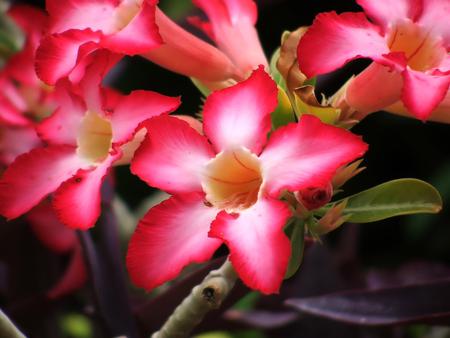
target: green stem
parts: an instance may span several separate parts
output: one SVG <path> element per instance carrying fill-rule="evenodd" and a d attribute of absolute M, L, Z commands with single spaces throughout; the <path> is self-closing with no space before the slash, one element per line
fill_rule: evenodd
<path fill-rule="evenodd" d="M 194 287 L 188 297 L 186 297 L 164 324 L 161 329 L 153 334 L 151 338 L 183 338 L 188 337 L 189 333 L 198 325 L 209 311 L 219 308 L 225 298 L 233 287 L 237 279 L 236 273 L 228 259 L 219 269 L 211 271 L 200 284 Z"/>
<path fill-rule="evenodd" d="M 19 331 L 19 330 L 11 321 L 1 309 L 0 312 L 0 337 L 17 338 L 26 338 L 26 336 Z"/>

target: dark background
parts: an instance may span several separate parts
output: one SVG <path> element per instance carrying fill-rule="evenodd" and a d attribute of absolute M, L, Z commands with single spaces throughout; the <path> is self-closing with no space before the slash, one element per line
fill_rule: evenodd
<path fill-rule="evenodd" d="M 395 268 L 412 261 L 421 261 L 448 264 L 450 260 L 450 213 L 447 205 L 450 200 L 450 169 L 449 126 L 431 122 L 423 123 L 417 120 L 400 117 L 381 112 L 370 115 L 352 130 L 361 136 L 371 147 L 364 159 L 365 171 L 346 185 L 344 194 L 354 193 L 392 179 L 409 177 L 422 179 L 434 185 L 441 192 L 444 202 L 444 210 L 437 215 L 398 217 L 384 221 L 354 226 L 345 226 L 331 234 L 324 241 L 324 246 L 334 249 L 345 244 L 354 248 L 354 253 L 364 272 L 374 268 Z M 300 26 L 311 24 L 315 15 L 320 12 L 334 10 L 338 12 L 362 10 L 352 1 L 258 0 L 259 14 L 257 26 L 263 46 L 268 56 L 278 47 L 281 35 L 284 30 L 293 30 Z M 200 103 L 200 94 L 187 78 L 167 71 L 145 60 L 136 57 L 126 59 L 122 65 L 122 70 L 113 81 L 113 86 L 125 92 L 135 89 L 150 89 L 165 94 L 175 96 L 181 95 L 183 103 L 178 113 L 194 115 L 198 110 Z M 117 190 L 131 208 L 136 208 L 141 200 L 153 192 L 150 188 L 130 174 L 127 167 L 117 168 Z M 350 75 L 358 72 L 369 63 L 365 60 L 354 62 L 341 71 L 321 82 L 320 89 L 331 95 Z M 184 13 L 191 15 L 197 10 L 188 8 L 187 12 L 177 12 L 178 19 L 183 22 Z M 170 10 L 170 4 L 181 0 L 168 0 L 160 2 Z M 44 1 L 17 1 L 42 6 Z M 347 238 L 351 227 L 353 237 Z"/>

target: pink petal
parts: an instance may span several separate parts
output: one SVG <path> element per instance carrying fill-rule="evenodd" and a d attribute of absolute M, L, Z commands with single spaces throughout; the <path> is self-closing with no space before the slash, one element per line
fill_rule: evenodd
<path fill-rule="evenodd" d="M 130 23 L 118 32 L 104 37 L 101 42 L 101 46 L 117 53 L 132 55 L 144 53 L 156 47 L 160 46 L 163 42 L 159 33 L 155 21 L 155 3 L 145 0 L 139 13 L 134 17 Z"/>
<path fill-rule="evenodd" d="M 36 7 L 25 5 L 13 5 L 8 11 L 8 16 L 12 18 L 15 22 L 25 34 L 26 41 L 22 50 L 10 57 L 2 70 L 17 81 L 29 85 L 40 85 L 40 84 L 34 70 L 34 54 L 40 42 L 41 36 L 45 28 L 47 21 L 47 17 L 44 11 Z"/>
<path fill-rule="evenodd" d="M 115 18 L 114 13 L 118 4 L 117 0 L 67 0 L 63 1 L 57 0 L 46 0 L 46 8 L 49 13 L 51 20 L 51 33 L 60 33 L 72 29 L 82 30 L 86 29 L 90 29 L 94 31 L 99 30 L 105 32 L 109 32 L 115 30 Z"/>
<path fill-rule="evenodd" d="M 41 145 L 41 141 L 37 135 L 35 129 L 31 126 L 22 128 L 10 127 L 0 127 L 0 164 L 4 165 L 8 165 L 12 163 L 16 157 L 29 151 L 36 147 Z"/>
<path fill-rule="evenodd" d="M 365 114 L 381 110 L 400 99 L 403 85 L 403 79 L 400 73 L 380 64 L 373 62 L 371 65 L 351 80 L 346 90 L 345 97 L 348 104 L 359 112 Z"/>
<path fill-rule="evenodd" d="M 286 204 L 277 200 L 263 198 L 251 207 L 237 214 L 228 214 L 224 211 L 220 212 L 211 227 L 210 236 L 222 239 L 230 249 L 230 261 L 244 283 L 251 288 L 258 290 L 265 294 L 277 293 L 285 274 L 291 251 L 290 241 L 282 230 L 291 214 Z"/>
<path fill-rule="evenodd" d="M 449 88 L 450 82 L 450 74 L 445 75 L 439 72 L 434 75 L 408 69 L 403 73 L 404 79 L 404 85 L 402 95 L 402 101 L 411 113 L 418 118 L 422 120 L 426 120 L 432 112 L 444 98 Z"/>
<path fill-rule="evenodd" d="M 16 218 L 26 212 L 41 201 L 44 197 L 57 189 L 61 183 L 65 181 L 71 177 L 85 164 L 76 154 L 75 148 L 71 146 L 50 146 L 45 148 L 37 148 L 29 152 L 18 157 L 8 168 L 4 173 L 0 180 L 0 214 L 10 219 Z"/>
<path fill-rule="evenodd" d="M 177 109 L 180 104 L 180 98 L 169 97 L 155 92 L 140 90 L 132 92 L 128 95 L 121 98 L 116 107 L 113 108 L 113 112 L 110 117 L 113 130 L 113 142 L 118 143 L 124 143 L 132 139 L 135 132 L 144 121 L 152 117 L 163 114 L 167 114 Z"/>
<path fill-rule="evenodd" d="M 175 192 L 183 192 L 202 191 L 200 180 L 200 176 L 203 168 L 210 159 L 214 157 L 214 153 L 206 138 L 189 126 L 186 122 L 174 117 L 165 116 L 151 118 L 145 125 L 148 131 L 147 135 L 141 146 L 137 151 L 131 165 L 131 171 L 150 185 L 166 191 Z"/>
<path fill-rule="evenodd" d="M 9 100 L 9 98 L 4 96 L 0 96 L 0 123 L 4 125 L 13 126 L 26 126 L 30 124 L 30 121 L 23 115 L 21 113 Z M 1 85 L 4 83 L 0 84 Z"/>
<path fill-rule="evenodd" d="M 53 85 L 60 79 L 69 75 L 76 66 L 78 61 L 88 53 L 98 48 L 97 44 L 102 34 L 87 29 L 82 31 L 74 30 L 65 31 L 66 33 L 49 35 L 43 38 L 39 47 L 36 52 L 36 71 L 40 79 L 48 84 Z M 78 52 L 83 45 L 83 53 Z"/>
<path fill-rule="evenodd" d="M 214 24 L 221 21 L 225 21 L 232 25 L 236 24 L 240 20 L 247 20 L 253 24 L 255 24 L 257 19 L 257 7 L 253 0 L 193 0 L 194 4 L 205 12 L 213 23 Z"/>
<path fill-rule="evenodd" d="M 151 209 L 140 222 L 130 241 L 127 256 L 127 267 L 132 281 L 138 286 L 150 290 L 176 277 L 184 267 L 192 263 L 200 263 L 209 260 L 216 249 L 221 245 L 221 241 L 207 237 L 211 223 L 217 215 L 217 209 L 206 206 L 201 193 L 191 193 L 172 197 Z"/>
<path fill-rule="evenodd" d="M 244 76 L 255 69 L 261 64 L 268 68 L 266 57 L 260 43 L 257 32 L 254 26 L 257 18 L 257 9 L 255 3 L 251 0 L 197 0 L 192 1 L 205 12 L 209 18 L 213 39 L 222 51 L 227 54 Z"/>
<path fill-rule="evenodd" d="M 40 35 L 45 27 L 47 21 L 47 17 L 44 11 L 40 8 L 28 5 L 20 4 L 16 4 L 10 7 L 8 11 L 8 16 L 12 18 L 19 25 L 21 29 L 25 31 L 26 35 Z"/>
<path fill-rule="evenodd" d="M 48 249 L 57 253 L 66 253 L 74 249 L 78 242 L 76 234 L 74 230 L 68 228 L 59 221 L 51 205 L 48 201 L 44 201 L 30 211 L 27 215 L 28 220 L 34 233 L 41 243 L 43 243 Z"/>
<path fill-rule="evenodd" d="M 204 122 L 204 131 L 215 148 L 217 152 L 242 146 L 246 147 L 254 153 L 259 154 L 266 141 L 268 132 L 270 131 L 271 125 L 270 113 L 274 111 L 277 105 L 277 96 L 278 90 L 276 84 L 264 70 L 262 65 L 258 70 L 254 71 L 250 78 L 231 87 L 212 93 L 207 99 L 205 103 L 203 112 Z"/>
<path fill-rule="evenodd" d="M 94 226 L 101 212 L 101 201 L 100 188 L 105 177 L 108 173 L 111 167 L 113 162 L 120 158 L 121 154 L 117 154 L 111 155 L 95 168 L 86 170 L 80 170 L 70 179 L 65 182 L 59 187 L 54 195 L 53 202 L 53 206 L 60 221 L 71 228 L 85 230 Z"/>
<path fill-rule="evenodd" d="M 179 26 L 165 15 L 162 11 L 156 8 L 156 21 L 161 35 L 164 41 L 163 45 L 144 54 L 142 56 L 159 65 L 170 70 L 190 77 L 194 77 L 200 80 L 213 82 L 218 81 L 224 81 L 230 78 L 235 78 L 239 76 L 238 71 L 229 58 L 218 49 L 194 36 Z"/>
<path fill-rule="evenodd" d="M 81 246 L 79 244 L 72 253 L 71 258 L 67 267 L 63 275 L 53 287 L 47 292 L 47 296 L 51 299 L 56 299 L 71 293 L 79 289 L 84 285 L 87 280 L 87 273 L 85 265 Z"/>
<path fill-rule="evenodd" d="M 334 12 L 318 14 L 312 25 L 301 39 L 298 48 L 298 57 L 300 69 L 309 77 L 330 72 L 342 66 L 346 63 L 354 59 L 363 57 L 372 59 L 376 61 L 387 62 L 381 55 L 390 53 L 384 37 L 381 36 L 379 28 L 367 20 L 363 13 L 343 13 L 339 15 Z"/>
<path fill-rule="evenodd" d="M 56 94 L 59 107 L 54 113 L 40 123 L 36 128 L 39 135 L 43 140 L 50 144 L 65 144 L 75 146 L 77 145 L 77 140 L 78 130 L 80 126 L 87 109 L 81 99 L 70 91 L 68 83 L 64 82 L 60 82 L 56 88 Z"/>
<path fill-rule="evenodd" d="M 422 14 L 418 21 L 418 23 L 424 26 L 429 31 L 438 36 L 442 37 L 444 46 L 448 49 L 450 46 L 450 26 L 448 23 L 448 19 L 450 16 L 450 4 L 448 0 L 423 0 L 423 9 Z"/>
<path fill-rule="evenodd" d="M 281 190 L 286 189 L 290 191 L 296 191 L 311 186 L 323 186 L 329 183 L 337 168 L 362 156 L 367 149 L 367 145 L 357 136 L 343 129 L 322 123 L 318 118 L 310 115 L 303 115 L 298 123 L 293 123 L 274 131 L 267 145 L 260 157 L 266 192 L 278 197 Z"/>
<path fill-rule="evenodd" d="M 398 0 L 394 1 L 384 0 L 357 0 L 357 2 L 364 10 L 369 17 L 382 27 L 385 32 L 387 32 L 390 26 L 395 25 L 399 20 L 410 19 L 413 21 L 421 14 L 422 8 L 422 0 Z"/>
<path fill-rule="evenodd" d="M 101 51 L 97 51 L 89 55 L 89 58 L 85 59 L 81 67 L 84 68 L 81 72 L 83 73 L 79 84 L 81 94 L 87 106 L 88 110 L 101 114 L 103 113 L 104 103 L 105 98 L 102 94 L 102 81 L 116 60 L 113 54 L 107 51 L 103 50 Z"/>

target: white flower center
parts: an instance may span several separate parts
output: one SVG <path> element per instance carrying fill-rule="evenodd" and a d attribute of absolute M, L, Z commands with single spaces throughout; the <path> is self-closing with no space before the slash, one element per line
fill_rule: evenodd
<path fill-rule="evenodd" d="M 260 164 L 258 157 L 245 148 L 241 148 L 233 150 L 221 152 L 213 159 L 208 164 L 202 182 L 202 186 L 206 194 L 207 201 L 218 208 L 226 210 L 228 212 L 238 212 L 251 206 L 257 201 L 259 192 L 263 181 Z"/>
<path fill-rule="evenodd" d="M 77 151 L 78 155 L 90 162 L 100 162 L 107 157 L 112 143 L 112 127 L 110 121 L 100 116 L 96 113 L 89 111 L 82 120 L 77 139 L 77 144 L 78 146 Z"/>
<path fill-rule="evenodd" d="M 388 36 L 388 45 L 391 52 L 404 52 L 407 59 L 408 66 L 413 69 L 419 71 L 425 71 L 429 69 L 434 68 L 440 64 L 447 54 L 446 50 L 442 44 L 442 39 L 433 35 L 426 31 L 420 26 L 414 23 L 410 20 L 403 20 L 395 25 Z"/>

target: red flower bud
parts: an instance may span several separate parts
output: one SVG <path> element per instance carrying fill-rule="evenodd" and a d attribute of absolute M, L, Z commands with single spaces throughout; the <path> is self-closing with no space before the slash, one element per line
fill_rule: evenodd
<path fill-rule="evenodd" d="M 320 187 L 308 187 L 299 191 L 295 192 L 295 197 L 303 206 L 309 210 L 313 210 L 319 208 L 324 205 L 330 201 L 333 193 L 333 189 L 331 183 L 328 183 L 327 185 Z"/>

